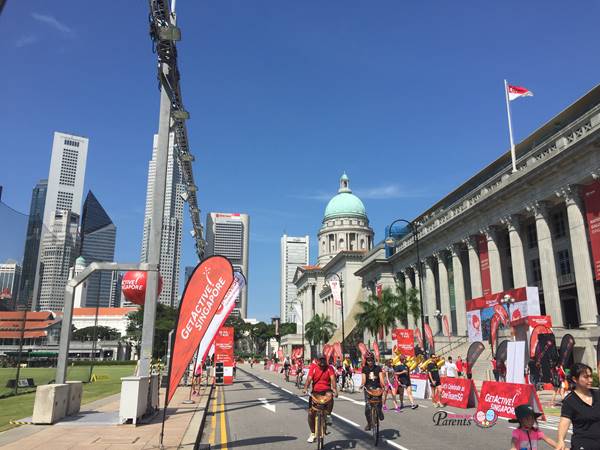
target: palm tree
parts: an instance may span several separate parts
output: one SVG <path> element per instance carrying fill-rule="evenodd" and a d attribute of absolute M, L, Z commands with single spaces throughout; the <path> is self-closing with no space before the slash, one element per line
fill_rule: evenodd
<path fill-rule="evenodd" d="M 311 344 L 317 346 L 330 340 L 336 328 L 336 325 L 330 321 L 328 316 L 324 315 L 316 314 L 312 319 L 305 324 L 305 337 Z"/>
<path fill-rule="evenodd" d="M 368 331 L 373 337 L 375 341 L 377 338 L 377 333 L 382 327 L 385 313 L 384 309 L 378 300 L 377 297 L 372 295 L 367 300 L 358 302 L 361 309 L 362 310 L 355 315 L 355 321 L 356 319 L 358 329 L 362 331 Z"/>
<path fill-rule="evenodd" d="M 408 314 L 412 315 L 415 323 L 418 323 L 418 319 L 420 318 L 420 305 L 417 296 L 418 292 L 415 288 L 407 289 L 403 283 L 398 283 L 396 286 L 396 304 L 394 310 L 394 316 L 399 320 L 403 327 L 408 328 Z"/>

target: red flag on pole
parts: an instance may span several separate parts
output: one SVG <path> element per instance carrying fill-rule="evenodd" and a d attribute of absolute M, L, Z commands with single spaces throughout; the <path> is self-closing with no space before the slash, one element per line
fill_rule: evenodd
<path fill-rule="evenodd" d="M 227 258 L 220 256 L 213 256 L 206 259 L 196 267 L 187 284 L 180 304 L 172 355 L 166 404 L 168 404 L 175 392 L 182 377 L 216 313 L 233 281 L 233 267 Z"/>
<path fill-rule="evenodd" d="M 443 328 L 444 334 L 446 337 L 450 337 L 451 335 L 448 318 L 447 315 L 444 315 L 442 319 L 443 324 Z"/>
<path fill-rule="evenodd" d="M 424 345 L 423 338 L 422 334 L 419 328 L 415 328 L 414 333 L 415 337 L 416 336 L 418 344 L 421 349 L 424 349 Z"/>
<path fill-rule="evenodd" d="M 429 348 L 430 353 L 434 351 L 435 351 L 434 340 L 432 330 L 429 324 L 425 323 L 424 326 L 425 333 Z"/>

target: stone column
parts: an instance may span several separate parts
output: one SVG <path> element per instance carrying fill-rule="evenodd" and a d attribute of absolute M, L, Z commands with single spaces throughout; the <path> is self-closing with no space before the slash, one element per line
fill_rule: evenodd
<path fill-rule="evenodd" d="M 425 300 L 427 307 L 427 315 L 429 319 L 429 324 L 435 336 L 439 330 L 439 329 L 437 320 L 434 315 L 437 309 L 436 304 L 435 277 L 433 269 L 434 264 L 436 264 L 434 257 L 425 258 L 425 281 L 424 279 L 425 287 Z"/>
<path fill-rule="evenodd" d="M 405 288 L 407 292 L 414 287 L 411 279 L 410 279 L 407 268 L 406 270 L 402 271 L 402 273 L 404 276 L 404 282 Z M 408 328 L 413 329 L 415 328 L 416 324 L 416 323 L 411 314 L 409 309 L 407 318 L 407 322 Z M 417 297 L 418 299 L 418 295 L 417 293 Z"/>
<path fill-rule="evenodd" d="M 546 314 L 552 317 L 553 326 L 559 328 L 563 328 L 563 319 L 559 293 L 554 249 L 549 222 L 548 208 L 546 204 L 540 201 L 527 206 L 527 210 L 534 214 L 536 225 L 538 243 L 538 247 Z"/>
<path fill-rule="evenodd" d="M 571 258 L 573 262 L 580 317 L 580 326 L 584 328 L 591 328 L 597 326 L 597 320 L 598 310 L 596 300 L 593 274 L 592 273 L 592 264 L 589 252 L 585 223 L 584 210 L 578 190 L 577 186 L 567 186 L 561 190 L 558 194 L 565 199 L 566 204 L 571 247 Z"/>
<path fill-rule="evenodd" d="M 450 303 L 450 294 L 449 289 L 446 256 L 447 256 L 445 251 L 441 251 L 435 254 L 438 264 L 438 271 L 440 291 L 440 301 L 441 313 L 447 317 L 451 333 L 453 332 L 452 325 Z"/>
<path fill-rule="evenodd" d="M 457 324 L 457 335 L 466 335 L 467 331 L 466 312 L 466 302 L 464 284 L 463 264 L 460 258 L 461 244 L 455 244 L 449 248 L 452 256 L 453 274 Z"/>
<path fill-rule="evenodd" d="M 525 258 L 522 235 L 521 217 L 516 214 L 507 217 L 503 219 L 503 223 L 507 225 L 509 236 L 512 270 L 514 288 L 518 288 L 527 286 L 527 276 Z"/>
<path fill-rule="evenodd" d="M 471 285 L 471 290 L 472 298 L 477 298 L 482 296 L 482 287 L 480 265 L 479 257 L 477 249 L 477 236 L 473 236 L 468 238 L 464 242 L 467 246 L 469 261 L 469 265 Z"/>

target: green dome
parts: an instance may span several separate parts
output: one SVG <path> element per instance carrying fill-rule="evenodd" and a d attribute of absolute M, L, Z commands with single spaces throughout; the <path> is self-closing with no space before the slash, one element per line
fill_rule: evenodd
<path fill-rule="evenodd" d="M 340 187 L 337 194 L 330 200 L 325 210 L 324 220 L 326 220 L 337 217 L 354 216 L 362 216 L 366 218 L 366 211 L 363 203 L 358 197 L 354 195 L 349 187 L 349 179 L 345 173 L 344 173 L 340 179 Z"/>
<path fill-rule="evenodd" d="M 80 265 L 84 266 L 86 265 L 86 261 L 84 257 L 83 256 L 79 256 L 75 261 L 76 266 L 77 265 Z"/>

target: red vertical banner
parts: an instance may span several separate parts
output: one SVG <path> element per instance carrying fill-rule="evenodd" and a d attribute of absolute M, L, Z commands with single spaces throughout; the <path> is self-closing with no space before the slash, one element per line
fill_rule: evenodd
<path fill-rule="evenodd" d="M 394 337 L 397 343 L 397 350 L 402 354 L 406 356 L 415 356 L 414 333 L 413 329 L 394 329 Z"/>
<path fill-rule="evenodd" d="M 595 277 L 596 280 L 600 281 L 600 181 L 596 181 L 593 183 L 583 187 L 582 193 L 585 205 L 586 215 L 590 238 L 594 271 Z"/>
<path fill-rule="evenodd" d="M 233 382 L 234 347 L 234 329 L 231 327 L 222 327 L 218 332 L 215 341 L 215 364 L 222 361 L 224 369 L 224 384 L 232 384 Z"/>
<path fill-rule="evenodd" d="M 434 339 L 431 327 L 428 323 L 425 323 L 424 326 L 425 335 L 429 348 L 429 352 L 431 353 L 435 351 L 435 346 Z"/>
<path fill-rule="evenodd" d="M 424 346 L 423 337 L 421 332 L 418 327 L 414 329 L 414 334 L 420 347 L 420 348 L 424 350 Z"/>
<path fill-rule="evenodd" d="M 451 335 L 449 323 L 447 315 L 443 315 L 442 321 L 443 325 L 443 332 L 446 337 L 450 337 Z"/>
<path fill-rule="evenodd" d="M 489 263 L 488 243 L 486 235 L 480 234 L 477 238 L 479 256 L 481 279 L 482 289 L 483 295 L 487 295 L 491 294 L 491 279 Z"/>
<path fill-rule="evenodd" d="M 169 403 L 176 390 L 181 379 L 207 331 L 234 279 L 233 267 L 227 258 L 220 256 L 213 256 L 206 259 L 197 266 L 186 285 L 180 304 L 169 374 L 168 394 L 166 404 Z"/>

